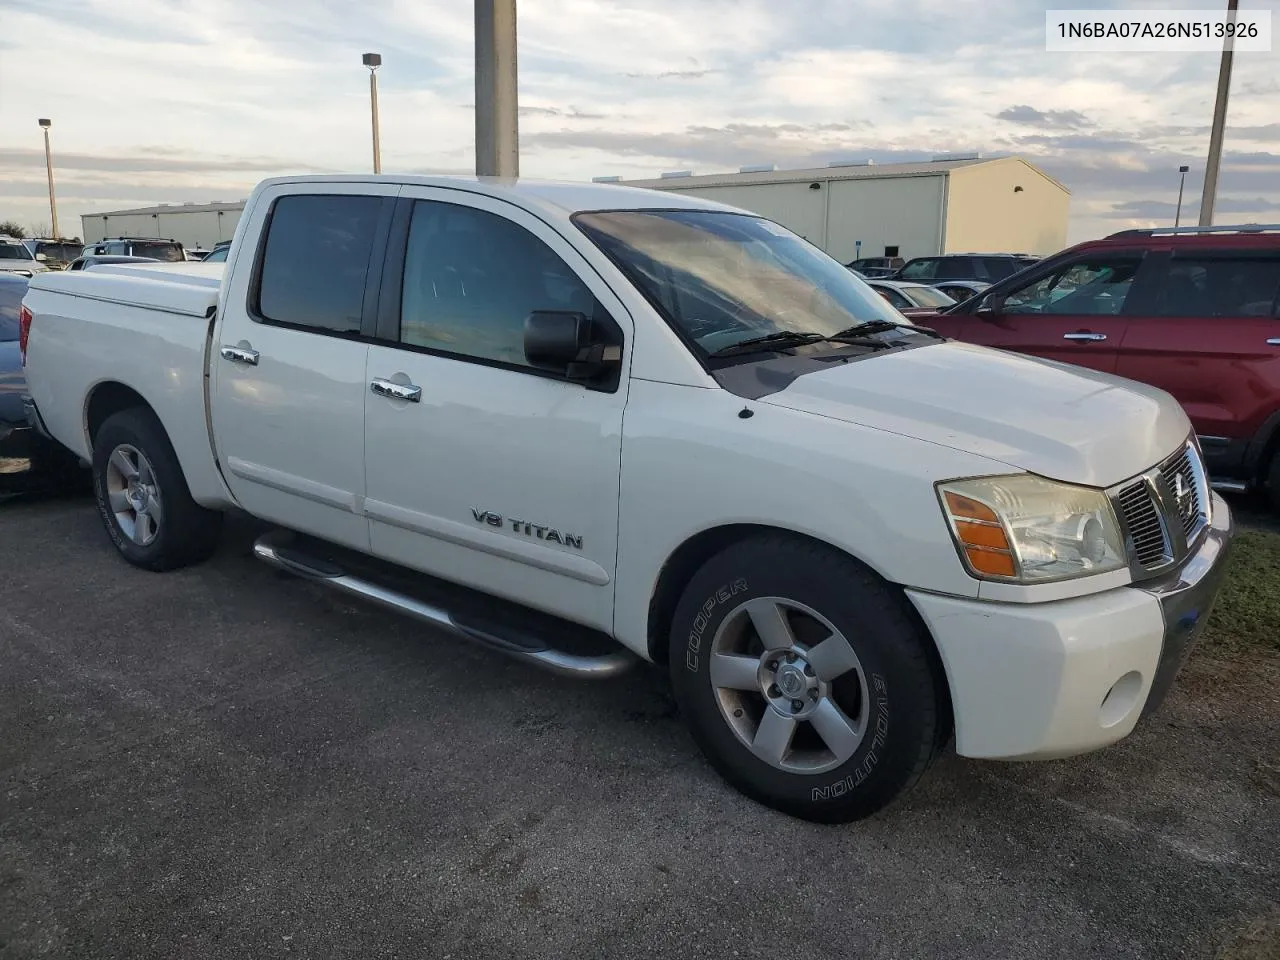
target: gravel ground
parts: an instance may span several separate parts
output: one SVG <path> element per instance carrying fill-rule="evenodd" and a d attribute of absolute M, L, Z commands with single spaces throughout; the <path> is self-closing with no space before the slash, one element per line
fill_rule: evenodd
<path fill-rule="evenodd" d="M 247 556 L 252 530 L 233 525 L 213 562 L 166 576 L 133 570 L 115 556 L 85 500 L 0 505 L 0 957 L 491 957 L 1048 958 L 1212 957 L 1220 944 L 1274 915 L 1280 900 L 1280 670 L 1274 661 L 1227 664 L 1193 660 L 1164 710 L 1123 743 L 1088 757 L 1026 766 L 943 759 L 917 791 L 878 817 L 846 827 L 819 827 L 780 816 L 737 795 L 709 770 L 685 733 L 657 670 L 597 685 L 563 681 L 269 571 Z"/>

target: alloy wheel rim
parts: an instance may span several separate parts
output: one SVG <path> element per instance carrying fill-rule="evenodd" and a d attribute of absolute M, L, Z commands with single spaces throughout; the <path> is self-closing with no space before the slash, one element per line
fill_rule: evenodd
<path fill-rule="evenodd" d="M 724 618 L 711 643 L 709 676 L 722 716 L 738 738 L 758 758 L 783 772 L 812 775 L 828 772 L 844 764 L 857 751 L 867 732 L 870 702 L 866 676 L 853 645 L 831 622 L 807 605 L 782 597 L 761 597 L 741 603 Z"/>
<path fill-rule="evenodd" d="M 105 476 L 107 496 L 110 509 L 120 529 L 129 540 L 140 546 L 146 546 L 154 542 L 160 531 L 163 520 L 163 507 L 160 490 L 152 465 L 139 449 L 129 444 L 120 444 L 112 452 L 107 461 Z"/>

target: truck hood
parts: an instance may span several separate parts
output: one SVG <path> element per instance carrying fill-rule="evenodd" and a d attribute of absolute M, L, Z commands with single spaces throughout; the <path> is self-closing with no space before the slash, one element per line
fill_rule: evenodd
<path fill-rule="evenodd" d="M 1171 396 L 1159 389 L 1084 368 L 956 342 L 948 342 L 874 356 L 799 376 L 784 389 L 760 399 L 762 403 L 883 430 L 972 453 L 1060 481 L 1102 487 L 1113 485 L 1157 464 L 1188 438 L 1191 428 L 1183 409 Z"/>

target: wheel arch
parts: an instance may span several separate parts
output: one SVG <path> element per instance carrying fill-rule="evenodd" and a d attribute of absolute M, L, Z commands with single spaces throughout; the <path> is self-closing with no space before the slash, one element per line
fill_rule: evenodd
<path fill-rule="evenodd" d="M 907 596 L 901 585 L 888 579 L 870 563 L 850 551 L 819 537 L 775 525 L 746 523 L 733 523 L 712 527 L 691 535 L 670 554 L 661 569 L 651 596 L 648 614 L 648 654 L 655 664 L 665 666 L 669 654 L 671 623 L 684 586 L 699 567 L 713 556 L 735 543 L 761 535 L 782 536 L 839 553 L 861 566 L 892 588 L 897 596 L 904 614 L 928 641 L 925 645 L 931 667 L 939 681 L 943 709 L 944 739 L 949 738 L 954 729 L 954 710 L 950 687 L 950 676 L 932 633 L 920 612 Z"/>
<path fill-rule="evenodd" d="M 875 566 L 863 558 L 831 542 L 809 534 L 770 524 L 730 523 L 707 528 L 690 536 L 671 552 L 662 566 L 650 597 L 647 627 L 648 653 L 655 663 L 664 664 L 668 654 L 671 622 L 683 588 L 695 571 L 710 558 L 733 544 L 755 536 L 768 535 L 783 536 L 840 553 L 869 570 L 883 581 L 899 589 L 900 585 L 888 580 Z M 903 594 L 902 599 L 903 606 L 929 639 L 929 644 L 937 659 L 937 667 L 942 671 L 942 662 L 931 634 L 915 607 Z"/>
<path fill-rule="evenodd" d="M 83 419 L 84 430 L 87 441 L 87 448 L 92 451 L 97 433 L 103 424 L 110 416 L 123 410 L 137 407 L 146 408 L 159 422 L 159 417 L 154 407 L 135 389 L 121 382 L 112 380 L 104 380 L 94 385 L 86 397 Z"/>

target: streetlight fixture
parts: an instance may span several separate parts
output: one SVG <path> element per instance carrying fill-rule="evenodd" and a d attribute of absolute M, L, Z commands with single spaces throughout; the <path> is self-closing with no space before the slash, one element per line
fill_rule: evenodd
<path fill-rule="evenodd" d="M 59 231 L 57 215 L 49 130 L 51 126 L 51 120 L 46 118 L 40 118 L 38 122 L 43 131 L 46 159 L 47 177 L 51 218 L 51 223 L 53 239 L 60 239 L 61 235 Z"/>
<path fill-rule="evenodd" d="M 1183 165 L 1178 168 L 1180 175 L 1180 182 L 1175 220 L 1175 230 L 1180 226 L 1180 214 L 1183 198 L 1183 193 L 1185 182 L 1185 177 L 1189 170 L 1189 166 Z"/>
<path fill-rule="evenodd" d="M 379 121 L 376 76 L 376 70 L 382 63 L 381 55 L 377 53 L 364 53 L 361 61 L 370 70 L 370 85 L 373 161 L 373 169 L 375 174 L 381 174 Z"/>

